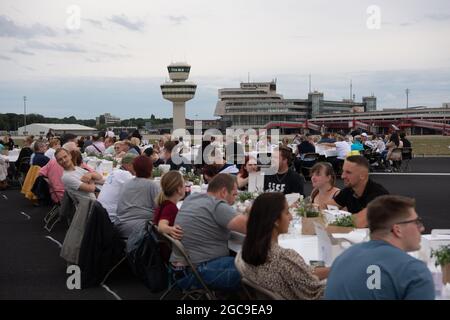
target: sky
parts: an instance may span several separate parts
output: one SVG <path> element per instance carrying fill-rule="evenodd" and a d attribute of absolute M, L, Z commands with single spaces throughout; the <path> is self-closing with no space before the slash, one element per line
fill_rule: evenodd
<path fill-rule="evenodd" d="M 373 93 L 378 98 L 378 109 L 406 107 L 406 88 L 410 88 L 409 105 L 439 107 L 445 102 L 450 102 L 450 0 L 346 0 L 328 1 L 280 0 L 276 1 L 256 0 L 175 0 L 169 1 L 69 0 L 1 0 L 0 5 L 0 113 L 10 112 L 23 113 L 23 96 L 27 96 L 27 113 L 38 113 L 50 117 L 75 116 L 80 119 L 88 119 L 109 112 L 122 118 L 143 117 L 171 117 L 172 104 L 162 98 L 159 85 L 168 79 L 167 65 L 175 61 L 186 61 L 192 66 L 189 80 L 198 84 L 195 98 L 187 103 L 186 116 L 192 119 L 212 119 L 220 87 L 239 87 L 240 81 L 270 81 L 276 78 L 278 92 L 286 98 L 306 98 L 308 93 L 308 74 L 312 79 L 312 89 L 322 91 L 326 100 L 341 100 L 350 96 L 349 84 L 351 79 L 356 100 Z"/>

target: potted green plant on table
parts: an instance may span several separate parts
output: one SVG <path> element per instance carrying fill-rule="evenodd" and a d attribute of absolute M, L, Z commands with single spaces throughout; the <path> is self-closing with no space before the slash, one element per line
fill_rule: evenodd
<path fill-rule="evenodd" d="M 442 274 L 442 278 L 443 284 L 445 284 L 450 283 L 450 245 L 447 245 L 439 247 L 439 249 L 433 250 L 431 252 L 431 257 L 435 257 L 436 259 L 435 264 L 436 266 L 440 265 L 441 266 Z"/>
<path fill-rule="evenodd" d="M 348 233 L 354 230 L 355 226 L 356 228 L 352 215 L 343 215 L 338 217 L 337 216 L 336 220 L 329 224 L 326 228 L 329 233 Z"/>
<path fill-rule="evenodd" d="M 297 213 L 301 218 L 302 222 L 302 235 L 316 235 L 315 231 L 314 222 L 321 223 L 319 224 L 324 224 L 324 220 L 322 215 L 320 211 L 311 201 L 310 197 L 308 197 L 303 199 L 301 198 L 298 200 Z"/>

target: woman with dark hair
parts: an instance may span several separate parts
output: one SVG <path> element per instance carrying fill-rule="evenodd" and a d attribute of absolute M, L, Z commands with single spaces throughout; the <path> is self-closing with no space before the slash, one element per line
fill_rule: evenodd
<path fill-rule="evenodd" d="M 121 237 L 126 238 L 137 228 L 143 227 L 147 221 L 152 220 L 154 211 L 157 207 L 156 200 L 161 188 L 151 179 L 153 166 L 151 159 L 144 155 L 136 157 L 133 161 L 133 167 L 136 173 L 136 177 L 126 182 L 122 187 L 122 192 L 117 205 L 117 219 L 115 222 L 115 226 Z"/>
<path fill-rule="evenodd" d="M 240 170 L 237 176 L 238 189 L 242 190 L 246 190 L 248 188 L 249 174 L 249 173 L 258 171 L 257 162 L 257 160 L 253 157 L 245 156 L 245 161 L 243 166 L 241 166 Z"/>
<path fill-rule="evenodd" d="M 403 142 L 401 141 L 399 136 L 397 132 L 393 132 L 391 136 L 389 141 L 386 145 L 387 151 L 388 149 L 386 159 L 387 161 L 392 160 L 401 160 L 392 158 L 392 151 L 397 148 L 403 148 Z"/>
<path fill-rule="evenodd" d="M 159 149 L 148 147 L 143 151 L 143 155 L 145 155 L 151 159 L 153 164 L 153 166 L 154 168 L 160 166 L 158 165 L 164 164 L 164 161 L 160 159 L 159 154 Z"/>
<path fill-rule="evenodd" d="M 333 168 L 331 164 L 327 162 L 319 162 L 312 167 L 310 171 L 311 180 L 313 188 L 311 195 L 311 202 L 316 205 L 320 209 L 327 209 L 327 204 L 339 193 L 340 189 L 335 187 L 336 176 L 334 172 Z"/>
<path fill-rule="evenodd" d="M 285 196 L 281 193 L 264 193 L 258 197 L 252 205 L 247 226 L 247 234 L 242 249 L 236 256 L 235 264 L 242 276 L 266 289 L 276 293 L 287 299 L 297 299 L 308 300 L 319 299 L 324 295 L 325 283 L 319 280 L 328 276 L 329 268 L 313 268 L 306 264 L 302 257 L 295 251 L 291 249 L 284 249 L 278 245 L 278 235 L 288 232 L 289 224 L 292 219 Z"/>

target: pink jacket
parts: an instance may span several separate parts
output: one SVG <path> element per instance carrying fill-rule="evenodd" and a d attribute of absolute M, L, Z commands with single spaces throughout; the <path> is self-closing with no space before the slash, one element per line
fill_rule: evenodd
<path fill-rule="evenodd" d="M 62 180 L 61 180 L 64 170 L 57 162 L 55 158 L 52 158 L 45 166 L 40 169 L 39 174 L 48 178 L 49 187 L 52 200 L 57 203 L 63 198 L 64 192 L 64 186 Z"/>

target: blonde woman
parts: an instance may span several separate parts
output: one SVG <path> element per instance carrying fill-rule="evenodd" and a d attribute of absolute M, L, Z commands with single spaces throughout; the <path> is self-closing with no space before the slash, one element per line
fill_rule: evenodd
<path fill-rule="evenodd" d="M 132 146 L 132 148 L 133 148 L 137 151 L 140 156 L 142 152 L 141 151 L 140 147 L 139 147 L 141 142 L 139 138 L 135 137 L 132 137 L 130 140 L 130 142 Z"/>
<path fill-rule="evenodd" d="M 183 177 L 179 171 L 169 171 L 163 175 L 160 182 L 161 190 L 156 200 L 157 208 L 154 215 L 153 221 L 155 225 L 157 225 L 160 232 L 168 234 L 176 239 L 181 240 L 183 232 L 180 226 L 174 224 L 177 213 L 178 213 L 177 202 L 181 200 L 185 195 L 185 182 Z"/>
<path fill-rule="evenodd" d="M 50 159 L 54 158 L 54 155 L 55 151 L 61 147 L 61 144 L 60 139 L 56 138 L 52 138 L 49 143 L 48 149 L 45 153 L 45 157 L 46 156 Z"/>

